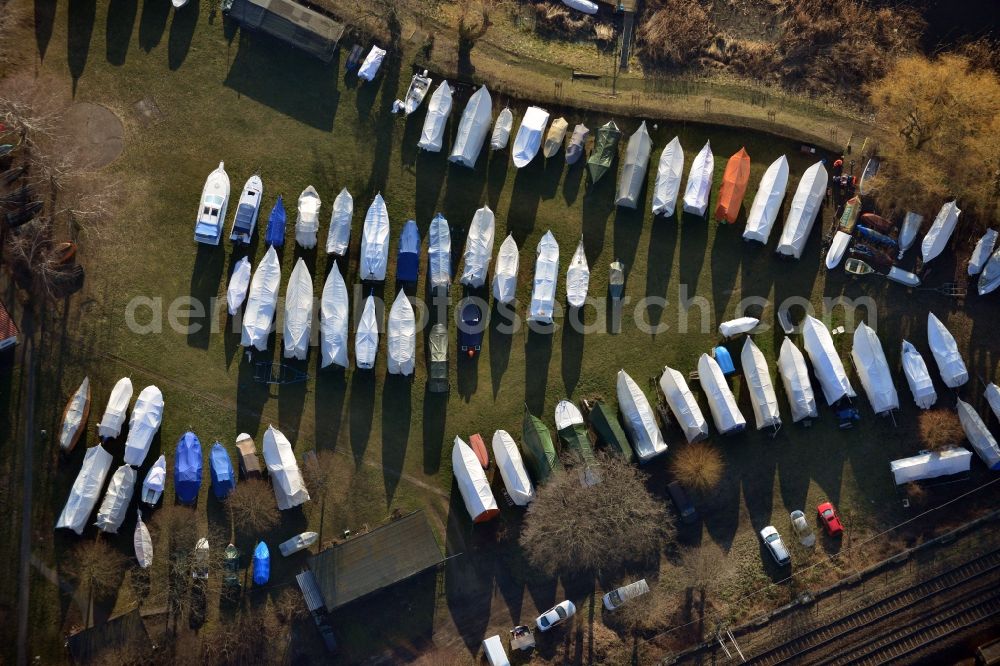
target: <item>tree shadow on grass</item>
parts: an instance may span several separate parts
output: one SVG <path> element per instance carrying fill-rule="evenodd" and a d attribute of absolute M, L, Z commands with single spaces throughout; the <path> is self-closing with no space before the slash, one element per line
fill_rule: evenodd
<path fill-rule="evenodd" d="M 488 160 L 486 183 L 486 196 L 488 204 L 495 210 L 499 205 L 500 197 L 507 180 L 508 154 L 506 150 L 496 151 L 490 150 L 488 141 L 480 158 Z"/>
<path fill-rule="evenodd" d="M 321 355 L 317 354 L 316 372 L 317 376 L 314 386 L 316 446 L 318 450 L 335 449 L 339 441 L 343 419 L 344 405 L 347 392 L 346 369 L 339 366 L 333 365 L 322 371 L 319 367 L 322 361 Z"/>
<path fill-rule="evenodd" d="M 69 5 L 67 23 L 67 60 L 70 73 L 73 80 L 72 88 L 75 96 L 77 83 L 86 67 L 96 15 L 96 0 L 74 0 Z"/>
<path fill-rule="evenodd" d="M 652 331 L 658 331 L 668 299 L 667 290 L 672 268 L 678 233 L 678 229 L 675 219 L 669 218 L 654 217 L 651 228 L 646 267 L 646 285 L 645 296 L 652 298 L 664 298 L 662 304 L 651 299 L 646 307 L 646 317 Z"/>
<path fill-rule="evenodd" d="M 411 398 L 412 378 L 396 375 L 390 375 L 385 378 L 382 394 L 381 421 L 382 437 L 382 465 L 387 507 L 390 507 L 403 470 L 409 436 L 412 413 L 412 403 Z"/>
<path fill-rule="evenodd" d="M 128 50 L 133 32 L 138 10 L 138 4 L 132 0 L 110 0 L 108 7 L 106 26 L 106 58 L 109 63 L 115 66 L 120 66 L 125 64 Z"/>
<path fill-rule="evenodd" d="M 737 277 L 740 273 L 740 267 L 742 259 L 742 246 L 743 242 L 734 225 L 719 224 L 713 221 L 709 223 L 717 225 L 713 240 L 710 261 L 710 268 L 712 287 L 712 296 L 716 323 L 723 321 L 738 315 L 729 312 L 729 302 L 734 295 Z"/>
<path fill-rule="evenodd" d="M 37 50 L 39 55 L 39 60 L 44 61 L 48 46 L 52 36 L 56 12 L 57 0 L 34 0 L 34 30 Z"/>
<path fill-rule="evenodd" d="M 448 393 L 436 393 L 425 391 L 423 403 L 423 464 L 424 473 L 430 475 L 436 474 L 440 470 L 442 451 L 444 444 L 448 397 Z"/>
<path fill-rule="evenodd" d="M 294 383 L 284 384 L 277 387 L 278 397 L 278 420 L 282 427 L 296 433 L 300 430 L 308 386 L 307 381 L 298 381 Z M 282 352 L 281 357 L 282 364 L 298 372 L 307 373 L 309 369 L 307 361 L 285 358 Z"/>
<path fill-rule="evenodd" d="M 495 522 L 476 526 L 471 520 L 457 486 L 457 482 L 453 481 L 447 521 L 445 555 L 451 558 L 445 566 L 445 593 L 452 620 L 464 643 L 471 653 L 475 654 L 478 650 L 489 625 L 493 589 L 494 548 Z"/>
<path fill-rule="evenodd" d="M 547 388 L 548 374 L 551 358 L 554 332 L 551 325 L 547 326 L 529 322 L 525 345 L 525 403 L 530 411 L 534 414 L 539 414 L 543 412 Z"/>
<path fill-rule="evenodd" d="M 139 46 L 148 53 L 159 44 L 166 26 L 172 3 L 156 2 L 144 2 L 140 17 L 138 39 Z"/>
<path fill-rule="evenodd" d="M 581 309 L 567 306 L 568 315 L 561 330 L 561 343 L 560 364 L 562 377 L 567 397 L 572 395 L 581 377 L 585 339 L 583 328 L 586 324 L 586 312 L 590 309 L 585 307 Z"/>
<path fill-rule="evenodd" d="M 430 222 L 438 208 L 438 203 L 447 170 L 447 163 L 441 154 L 420 151 L 416 158 L 416 179 L 414 215 L 420 229 L 422 238 L 426 238 Z"/>
<path fill-rule="evenodd" d="M 688 213 L 680 213 L 680 241 L 679 278 L 680 284 L 686 286 L 688 295 L 697 293 L 697 286 L 704 262 L 708 240 L 708 231 L 705 219 Z"/>
<path fill-rule="evenodd" d="M 613 232 L 614 254 L 615 258 L 623 262 L 627 273 L 634 267 L 639 237 L 642 231 L 643 214 L 636 210 L 616 207 Z"/>
<path fill-rule="evenodd" d="M 168 65 L 170 70 L 175 71 L 182 65 L 188 54 L 200 14 L 199 7 L 199 0 L 189 0 L 188 4 L 180 10 L 175 10 L 171 22 L 168 38 Z"/>
<path fill-rule="evenodd" d="M 495 301 L 490 318 L 490 323 L 488 333 L 488 344 L 490 363 L 491 381 L 494 400 L 498 394 L 503 377 L 508 367 L 513 337 L 512 326 L 516 316 L 512 308 Z"/>
<path fill-rule="evenodd" d="M 367 191 L 376 191 L 386 187 L 389 174 L 389 164 L 396 135 L 395 128 L 396 115 L 391 112 L 401 73 L 401 61 L 399 55 L 391 48 L 381 68 L 382 76 L 375 81 L 367 84 L 359 91 L 356 99 L 360 118 L 373 117 L 375 126 L 375 144 L 372 151 L 373 158 L 372 167 L 367 186 Z M 373 109 L 375 95 L 380 92 L 377 109 Z M 374 97 L 368 98 L 369 93 Z M 367 104 L 368 110 L 363 109 Z"/>
<path fill-rule="evenodd" d="M 248 360 L 244 353 L 239 360 L 238 383 L 236 391 L 235 429 L 236 433 L 246 432 L 257 440 L 261 425 L 262 411 L 270 396 L 269 385 L 255 381 L 255 363 L 260 361 L 269 362 L 274 357 L 270 349 L 264 352 L 256 352 L 254 360 Z"/>
<path fill-rule="evenodd" d="M 208 348 L 212 331 L 211 321 L 213 314 L 212 310 L 213 300 L 217 294 L 224 267 L 225 255 L 219 252 L 217 247 L 199 244 L 192 273 L 190 291 L 192 316 L 188 320 L 189 331 L 187 341 L 189 346 L 204 349 Z"/>

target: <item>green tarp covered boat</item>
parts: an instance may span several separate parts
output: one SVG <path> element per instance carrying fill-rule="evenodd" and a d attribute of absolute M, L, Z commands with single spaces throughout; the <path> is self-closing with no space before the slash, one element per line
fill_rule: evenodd
<path fill-rule="evenodd" d="M 610 121 L 597 130 L 593 151 L 587 161 L 587 167 L 592 183 L 597 183 L 610 169 L 618 148 L 621 137 L 621 132 L 613 121 Z"/>
<path fill-rule="evenodd" d="M 523 423 L 523 457 L 529 471 L 538 485 L 546 482 L 554 471 L 562 471 L 563 467 L 558 457 L 548 429 L 542 421 L 530 413 L 526 406 Z"/>
<path fill-rule="evenodd" d="M 579 409 L 572 403 L 566 400 L 561 400 L 555 408 L 555 421 L 559 437 L 568 451 L 572 452 L 575 465 L 579 466 L 583 481 L 587 485 L 593 485 L 600 482 L 599 464 L 594 453 L 584 419 Z"/>
<path fill-rule="evenodd" d="M 620 424 L 614 411 L 603 402 L 597 401 L 588 404 L 590 410 L 589 415 L 589 420 L 600 443 L 607 447 L 616 456 L 620 457 L 629 463 L 634 462 L 634 453 Z"/>

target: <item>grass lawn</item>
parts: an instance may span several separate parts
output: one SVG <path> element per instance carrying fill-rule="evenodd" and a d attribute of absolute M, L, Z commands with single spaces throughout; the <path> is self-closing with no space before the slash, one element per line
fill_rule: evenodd
<path fill-rule="evenodd" d="M 529 571 L 513 545 L 519 518 L 507 509 L 497 525 L 472 528 L 453 484 L 449 455 L 453 436 L 507 429 L 519 439 L 524 405 L 553 426 L 553 407 L 563 397 L 614 396 L 615 373 L 623 367 L 643 386 L 667 364 L 687 373 L 718 339 L 715 329 L 748 296 L 775 303 L 796 296 L 822 310 L 823 298 L 871 296 L 878 304 L 878 331 L 897 372 L 899 340 L 906 338 L 926 350 L 925 317 L 930 307 L 952 327 L 973 376 L 993 377 L 1000 341 L 988 332 L 993 310 L 977 298 L 959 305 L 931 292 L 910 292 L 875 277 L 855 281 L 820 270 L 821 229 L 814 230 L 801 262 L 776 260 L 777 228 L 767 248 L 743 243 L 742 228 L 693 219 L 651 219 L 648 186 L 639 212 L 614 209 L 614 176 L 588 188 L 580 165 L 567 170 L 561 156 L 514 170 L 508 152 L 481 155 L 475 171 L 449 165 L 443 154 L 420 154 L 416 147 L 424 112 L 406 120 L 389 112 L 410 81 L 410 54 L 388 58 L 375 82 L 361 87 L 344 72 L 344 52 L 328 67 L 267 38 L 236 33 L 205 3 L 174 13 L 167 3 L 59 3 L 38 1 L 33 42 L 38 83 L 115 110 L 126 126 L 126 152 L 105 171 L 121 197 L 100 241 L 81 242 L 88 282 L 48 322 L 37 408 L 38 426 L 54 432 L 66 399 L 87 373 L 94 389 L 90 425 L 97 423 L 114 381 L 129 375 L 137 392 L 150 383 L 161 387 L 166 402 L 163 425 L 140 475 L 190 427 L 207 449 L 217 438 L 233 451 L 236 434 L 248 431 L 258 443 L 270 423 L 290 437 L 298 455 L 312 449 L 336 451 L 340 461 L 322 525 L 324 538 L 378 524 L 395 510 L 426 509 L 450 560 L 438 577 L 420 578 L 333 616 L 349 662 L 380 653 L 402 660 L 436 647 L 466 661 L 484 636 L 524 622 L 567 595 L 578 601 L 582 617 L 573 632 L 541 642 L 541 657 L 589 660 L 602 615 L 596 582 L 540 580 Z M 384 343 L 374 372 L 320 371 L 318 348 L 296 367 L 311 375 L 306 383 L 271 388 L 255 382 L 223 305 L 229 272 L 245 251 L 194 245 L 192 219 L 205 176 L 223 159 L 235 192 L 254 170 L 264 177 L 266 214 L 280 192 L 291 219 L 282 258 L 283 286 L 298 256 L 306 259 L 318 294 L 330 265 L 322 251 L 301 251 L 291 228 L 297 195 L 311 183 L 323 198 L 321 248 L 335 194 L 344 186 L 355 196 L 355 221 L 346 279 L 356 282 L 362 216 L 377 191 L 385 196 L 392 224 L 390 278 L 375 293 L 392 299 L 397 233 L 410 217 L 424 233 L 439 210 L 452 224 L 453 263 L 458 266 L 466 230 L 475 210 L 487 202 L 497 215 L 497 245 L 511 232 L 522 249 L 518 293 L 522 314 L 529 299 L 535 244 L 550 228 L 561 247 L 559 299 L 563 303 L 565 267 L 582 233 L 592 271 L 591 295 L 605 294 L 609 262 L 619 258 L 627 265 L 627 320 L 619 337 L 607 334 L 595 307 L 583 315 L 599 332 L 503 333 L 492 323 L 477 361 L 459 360 L 451 326 L 451 392 L 445 397 L 425 393 L 425 364 L 419 361 L 414 380 L 386 376 Z M 684 540 L 719 548 L 730 571 L 718 602 L 734 601 L 779 576 L 761 562 L 756 530 L 771 523 L 788 532 L 787 512 L 829 499 L 838 504 L 856 540 L 904 518 L 889 478 L 887 460 L 916 452 L 914 409 L 900 372 L 898 427 L 874 416 L 861 397 L 862 423 L 841 433 L 829 408 L 808 431 L 789 424 L 774 439 L 754 432 L 715 441 L 724 452 L 728 472 L 719 491 L 699 502 L 705 522 Z M 653 130 L 654 159 L 668 140 L 679 134 L 689 162 L 708 138 L 716 154 L 716 189 L 728 157 L 744 145 L 753 159 L 749 198 L 768 163 L 787 153 L 794 182 L 815 157 L 800 154 L 798 143 L 740 130 L 662 122 Z M 58 572 L 63 569 L 76 536 L 51 532 L 86 447 L 97 443 L 92 428 L 68 461 L 58 461 L 50 442 L 36 452 L 33 556 Z M 69 600 L 38 574 L 32 580 L 30 653 L 48 663 L 64 658 L 61 635 L 81 619 Z M 204 303 L 220 298 L 219 316 L 190 320 L 202 328 L 185 334 L 170 330 L 167 307 L 185 295 Z M 0 427 L 10 448 L 24 435 L 17 424 L 23 389 L 17 369 L 5 375 Z M 161 300 L 163 332 L 137 335 L 126 326 L 126 305 L 137 296 Z M 320 508 L 315 501 L 286 515 L 268 543 L 320 526 Z M 224 508 L 209 493 L 206 471 L 197 517 L 201 528 L 227 528 Z M 273 558 L 271 595 L 290 582 L 305 560 Z M 638 308 L 641 316 L 661 331 L 644 334 L 633 322 L 631 311 L 646 295 L 666 298 L 668 303 Z M 149 96 L 163 113 L 161 122 L 141 124 L 132 105 Z M 771 360 L 784 335 L 774 326 L 754 339 Z M 550 110 L 594 129 L 609 119 L 567 109 Z M 112 543 L 130 556 L 134 511 Z M 658 492 L 665 478 L 670 454 L 647 465 Z M 124 583 L 117 599 L 100 612 L 127 609 L 136 596 Z M 320 650 L 315 631 L 304 625 L 297 650 Z M 958 265 L 945 257 L 928 280 L 942 283 Z M 0 509 L 14 513 L 19 494 L 0 486 Z M 661 578 L 681 588 L 675 561 L 664 557 Z M 752 421 L 748 393 L 738 377 L 734 387 L 744 414 Z M 15 563 L 17 536 L 11 526 L 1 554 Z M 450 133 L 471 90 L 459 86 Z M 280 338 L 254 360 L 280 359 Z M 255 266 L 264 253 L 259 233 L 249 251 Z M 13 647 L 15 622 L 4 622 L 0 634 Z M 4 599 L 15 599 L 12 575 L 1 584 Z M 639 125 L 635 119 L 616 118 L 627 136 Z M 3 618 L 17 616 L 13 601 L 0 603 Z M 844 308 L 834 308 L 827 321 L 844 324 Z M 796 553 L 796 566 L 826 554 Z M 125 438 L 109 447 L 120 465 Z M 425 294 L 426 254 L 416 294 Z M 840 338 L 837 344 L 847 364 L 850 341 Z M 828 205 L 816 227 L 829 225 L 833 214 Z M 676 429 L 668 434 L 671 446 L 684 446 Z M 970 383 L 962 396 L 978 399 L 979 389 Z M 774 322 L 773 306 L 763 307 L 763 321 Z M 686 308 L 681 297 L 703 299 Z"/>

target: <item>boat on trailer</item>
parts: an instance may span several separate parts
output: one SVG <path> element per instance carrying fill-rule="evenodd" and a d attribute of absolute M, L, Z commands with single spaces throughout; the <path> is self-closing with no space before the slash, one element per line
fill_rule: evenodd
<path fill-rule="evenodd" d="M 260 176 L 255 174 L 247 180 L 242 191 L 234 218 L 230 239 L 234 243 L 249 244 L 257 222 L 263 193 L 263 185 Z"/>
<path fill-rule="evenodd" d="M 415 73 L 412 79 L 404 98 L 403 107 L 404 113 L 407 117 L 418 109 L 426 96 L 432 81 L 426 69 L 421 72 Z"/>

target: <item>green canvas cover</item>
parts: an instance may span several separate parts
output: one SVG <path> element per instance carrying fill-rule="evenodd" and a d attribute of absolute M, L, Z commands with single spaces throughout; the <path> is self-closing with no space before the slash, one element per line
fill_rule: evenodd
<path fill-rule="evenodd" d="M 621 137 L 621 132 L 612 120 L 597 130 L 593 151 L 587 162 L 587 167 L 592 182 L 597 183 L 610 169 L 618 148 Z"/>
<path fill-rule="evenodd" d="M 524 460 L 530 472 L 537 484 L 542 484 L 546 482 L 554 471 L 562 471 L 563 467 L 558 457 L 548 429 L 543 422 L 525 409 L 525 413 L 523 422 Z"/>
<path fill-rule="evenodd" d="M 626 462 L 632 463 L 634 459 L 634 453 L 620 424 L 614 411 L 602 402 L 596 402 L 590 411 L 589 418 L 591 424 L 600 443 L 605 444 L 614 455 L 622 457 Z"/>
<path fill-rule="evenodd" d="M 597 462 L 590 440 L 587 430 L 583 424 L 575 424 L 558 430 L 559 437 L 567 449 L 572 452 L 574 456 L 581 465 L 586 466 L 596 466 Z"/>

